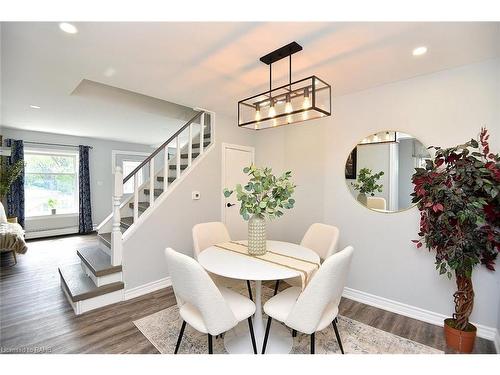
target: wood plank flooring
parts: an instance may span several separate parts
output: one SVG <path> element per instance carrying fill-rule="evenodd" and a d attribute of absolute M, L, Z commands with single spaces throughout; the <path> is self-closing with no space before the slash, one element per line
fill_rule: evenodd
<path fill-rule="evenodd" d="M 2 254 L 0 273 L 0 353 L 14 352 L 21 353 L 159 353 L 133 324 L 134 320 L 146 316 L 175 304 L 175 299 L 171 287 L 153 293 L 90 312 L 76 317 L 60 289 L 57 267 L 61 264 L 70 264 L 79 262 L 76 252 L 78 248 L 95 244 L 97 240 L 95 234 L 85 236 L 73 236 L 29 241 L 27 254 L 18 256 L 18 265 L 11 267 L 12 259 L 10 254 Z M 441 327 L 422 322 L 343 298 L 340 307 L 340 314 L 372 326 L 415 341 L 446 351 Z M 475 353 L 495 353 L 493 342 L 477 338 Z"/>

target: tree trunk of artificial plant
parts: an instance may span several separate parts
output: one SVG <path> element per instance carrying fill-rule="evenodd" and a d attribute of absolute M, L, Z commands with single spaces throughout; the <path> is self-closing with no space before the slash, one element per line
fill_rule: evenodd
<path fill-rule="evenodd" d="M 460 330 L 465 330 L 469 322 L 469 318 L 471 314 L 473 309 L 474 295 L 473 286 L 471 277 L 467 277 L 467 276 L 456 273 L 457 290 L 454 294 L 455 310 L 453 317 L 456 323 L 456 328 Z"/>

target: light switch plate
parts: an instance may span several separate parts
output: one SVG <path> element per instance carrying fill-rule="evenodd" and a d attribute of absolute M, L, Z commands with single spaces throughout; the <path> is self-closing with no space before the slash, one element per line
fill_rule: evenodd
<path fill-rule="evenodd" d="M 192 194 L 192 199 L 195 200 L 199 200 L 201 196 L 200 192 L 198 191 L 193 191 Z"/>

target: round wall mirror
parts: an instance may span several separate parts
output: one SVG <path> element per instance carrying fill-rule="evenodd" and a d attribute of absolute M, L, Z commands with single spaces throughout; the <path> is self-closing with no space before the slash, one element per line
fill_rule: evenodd
<path fill-rule="evenodd" d="M 345 177 L 348 188 L 354 198 L 364 206 L 375 211 L 389 213 L 405 210 L 413 206 L 411 194 L 414 190 L 411 178 L 416 168 L 425 166 L 425 160 L 431 157 L 426 147 L 414 137 L 405 133 L 394 131 L 383 131 L 369 136 L 360 141 L 348 156 L 345 167 Z"/>

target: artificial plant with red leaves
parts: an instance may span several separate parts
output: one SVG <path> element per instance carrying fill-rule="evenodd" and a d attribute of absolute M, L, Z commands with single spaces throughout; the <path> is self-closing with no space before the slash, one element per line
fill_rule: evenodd
<path fill-rule="evenodd" d="M 419 249 L 424 244 L 428 249 L 436 252 L 436 269 L 450 278 L 456 276 L 457 290 L 454 294 L 455 310 L 453 316 L 455 329 L 470 330 L 469 317 L 473 309 L 474 294 L 471 277 L 474 267 L 480 263 L 486 266 L 489 270 L 494 271 L 494 263 L 499 251 L 500 241 L 500 158 L 498 154 L 490 153 L 487 130 L 483 128 L 478 141 L 473 139 L 466 143 L 452 148 L 428 147 L 435 150 L 434 160 L 426 160 L 426 168 L 417 168 L 412 178 L 414 186 L 413 201 L 420 211 L 420 239 L 414 241 Z"/>

